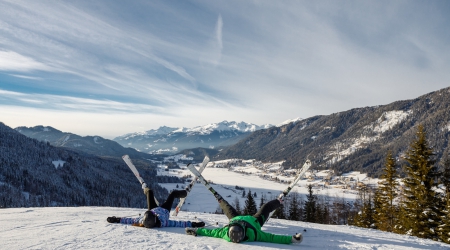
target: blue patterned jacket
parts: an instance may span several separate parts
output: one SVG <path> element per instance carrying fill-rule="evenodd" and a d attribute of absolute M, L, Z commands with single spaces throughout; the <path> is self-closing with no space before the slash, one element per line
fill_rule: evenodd
<path fill-rule="evenodd" d="M 178 221 L 170 220 L 169 217 L 170 215 L 168 210 L 160 207 L 156 207 L 156 208 L 151 209 L 158 217 L 161 223 L 161 227 L 192 227 L 192 223 L 189 221 Z M 143 227 L 143 219 L 144 215 L 134 218 L 121 217 L 120 223 L 125 224 L 130 224 L 134 226 L 139 226 Z"/>

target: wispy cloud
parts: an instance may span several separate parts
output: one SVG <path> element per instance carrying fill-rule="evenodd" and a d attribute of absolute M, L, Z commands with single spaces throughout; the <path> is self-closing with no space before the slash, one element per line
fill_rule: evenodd
<path fill-rule="evenodd" d="M 109 114 L 126 112 L 141 113 L 160 113 L 164 111 L 162 108 L 154 106 L 143 104 L 120 102 L 109 100 L 104 100 L 63 96 L 44 94 L 31 94 L 2 90 L 0 88 L 0 100 L 5 103 L 16 104 L 14 105 L 19 106 L 66 111 L 73 111 L 93 113 L 111 113 Z"/>
<path fill-rule="evenodd" d="M 138 1 L 131 5 L 119 0 L 77 1 L 60 1 L 44 4 L 39 1 L 5 1 L 0 1 L 0 105 L 41 108 L 97 113 L 148 113 L 148 120 L 141 118 L 143 126 L 155 121 L 160 125 L 188 126 L 189 121 L 199 125 L 226 119 L 231 120 L 276 124 L 287 119 L 332 113 L 357 107 L 383 104 L 398 100 L 411 98 L 447 86 L 450 79 L 450 30 L 449 4 L 440 1 L 429 4 L 418 1 L 272 1 L 197 1 L 193 2 L 149 1 Z"/>
<path fill-rule="evenodd" d="M 8 71 L 25 72 L 35 70 L 50 70 L 50 67 L 47 66 L 39 62 L 38 62 L 32 58 L 21 55 L 13 51 L 4 51 L 0 50 L 0 71 Z"/>
<path fill-rule="evenodd" d="M 222 56 L 223 44 L 222 37 L 223 21 L 221 15 L 219 15 L 216 24 L 213 36 L 209 39 L 206 45 L 201 58 L 200 57 L 200 61 L 204 64 L 215 66 L 217 66 L 220 62 Z"/>

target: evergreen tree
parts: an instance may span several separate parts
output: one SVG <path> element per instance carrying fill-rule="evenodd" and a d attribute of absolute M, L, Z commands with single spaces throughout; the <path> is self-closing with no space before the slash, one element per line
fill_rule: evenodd
<path fill-rule="evenodd" d="M 264 193 L 263 195 L 262 193 L 260 200 L 259 208 L 261 208 L 265 203 L 265 199 L 266 201 L 265 197 Z"/>
<path fill-rule="evenodd" d="M 252 215 L 256 214 L 257 211 L 256 204 L 252 195 L 251 191 L 249 190 L 247 194 L 247 198 L 245 202 L 245 206 L 243 210 L 243 214 L 246 215 Z"/>
<path fill-rule="evenodd" d="M 290 220 L 299 221 L 301 218 L 300 212 L 299 210 L 298 197 L 297 193 L 294 193 L 292 196 L 292 198 L 289 207 L 289 212 L 288 219 Z"/>
<path fill-rule="evenodd" d="M 450 243 L 450 158 L 446 157 L 444 161 L 444 170 L 442 174 L 441 181 L 444 187 L 444 202 L 445 206 L 442 212 L 442 222 L 440 226 L 439 225 L 438 233 L 439 237 L 442 241 L 446 243 Z"/>
<path fill-rule="evenodd" d="M 235 197 L 234 203 L 234 207 L 236 211 L 238 214 L 242 214 L 241 208 L 240 206 L 240 202 L 238 197 Z"/>
<path fill-rule="evenodd" d="M 242 197 L 243 199 L 246 195 L 246 194 L 245 190 L 243 190 Z"/>
<path fill-rule="evenodd" d="M 282 219 L 286 219 L 286 216 L 284 212 L 284 204 L 280 204 L 282 205 L 277 209 L 274 212 L 272 216 L 273 218 Z"/>
<path fill-rule="evenodd" d="M 436 231 L 439 223 L 439 213 L 437 204 L 441 202 L 434 190 L 436 184 L 434 180 L 438 174 L 437 168 L 434 166 L 433 153 L 426 140 L 426 134 L 422 125 L 418 125 L 417 137 L 410 146 L 405 158 L 408 164 L 404 165 L 404 169 L 406 176 L 404 179 L 404 200 L 401 207 L 404 217 L 402 222 L 407 234 L 423 238 L 437 239 Z"/>
<path fill-rule="evenodd" d="M 397 207 L 394 203 L 394 201 L 397 196 L 397 189 L 399 184 L 396 179 L 398 178 L 396 167 L 396 163 L 391 151 L 389 151 L 386 160 L 385 168 L 383 169 L 384 173 L 381 176 L 381 180 L 378 189 L 375 194 L 375 212 L 374 217 L 376 228 L 383 231 L 394 232 L 394 227 L 398 222 L 398 211 Z"/>
<path fill-rule="evenodd" d="M 373 201 L 372 193 L 368 188 L 367 186 L 363 186 L 360 190 L 359 192 L 361 205 L 360 210 L 357 215 L 353 218 L 352 223 L 353 224 L 360 227 L 367 228 L 372 228 L 374 223 L 373 214 L 374 214 Z"/>
<path fill-rule="evenodd" d="M 310 222 L 316 222 L 316 216 L 315 218 L 316 210 L 316 197 L 313 193 L 311 184 L 307 185 L 308 191 L 307 199 L 304 206 L 304 210 L 303 221 Z"/>

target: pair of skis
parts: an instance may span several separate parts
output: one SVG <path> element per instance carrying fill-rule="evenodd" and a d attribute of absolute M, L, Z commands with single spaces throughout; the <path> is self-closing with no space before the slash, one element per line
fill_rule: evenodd
<path fill-rule="evenodd" d="M 181 198 L 178 204 L 172 214 L 173 216 L 177 216 L 177 215 L 179 212 L 186 199 L 186 197 L 182 198 Z M 198 172 L 201 173 L 203 172 L 210 160 L 208 156 L 205 156 L 205 157 L 199 168 Z M 186 188 L 187 193 L 189 194 L 189 193 L 192 189 L 192 188 L 197 181 L 198 177 L 195 176 L 190 183 Z M 191 166 L 190 162 L 187 166 L 189 169 L 189 166 Z"/>
<path fill-rule="evenodd" d="M 121 157 L 127 165 L 134 174 L 142 186 L 146 185 L 144 180 L 143 179 L 140 175 L 137 169 L 133 163 L 128 155 L 125 155 Z M 186 199 L 186 196 L 185 198 L 181 198 L 172 215 L 177 216 L 180 210 Z M 210 160 L 208 156 L 205 156 L 205 157 L 198 171 L 200 173 L 205 169 Z M 192 189 L 192 188 L 197 181 L 197 177 L 194 177 L 190 184 L 185 188 L 189 195 L 189 193 Z M 155 197 L 155 202 L 159 207 L 159 203 Z M 187 167 L 191 166 L 190 162 Z"/>
<path fill-rule="evenodd" d="M 311 161 L 310 160 L 306 160 L 306 161 L 302 167 L 297 173 L 296 177 L 294 179 L 290 184 L 285 190 L 281 192 L 277 199 L 281 202 L 282 202 L 292 189 L 305 174 L 309 169 L 311 165 Z M 219 203 L 223 200 L 222 196 L 215 191 L 208 182 L 194 166 L 188 166 L 188 168 L 205 186 L 215 197 Z M 272 211 L 269 215 L 266 221 L 272 216 L 275 211 Z"/>

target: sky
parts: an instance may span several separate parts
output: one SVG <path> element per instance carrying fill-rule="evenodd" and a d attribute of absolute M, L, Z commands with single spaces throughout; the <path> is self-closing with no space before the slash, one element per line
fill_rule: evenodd
<path fill-rule="evenodd" d="M 84 136 L 97 135 L 109 139 L 128 133 L 157 129 L 161 126 L 180 127 L 194 127 L 224 121 L 248 122 L 259 125 L 280 123 L 289 119 L 326 115 L 355 108 L 388 104 L 398 100 L 410 99 L 450 86 L 450 2 L 445 0 L 427 1 L 414 0 L 408 1 L 288 1 L 255 0 L 251 1 L 157 1 L 135 0 L 131 2 L 116 0 L 42 1 L 0 0 L 0 121 L 11 127 L 43 125 Z"/>

